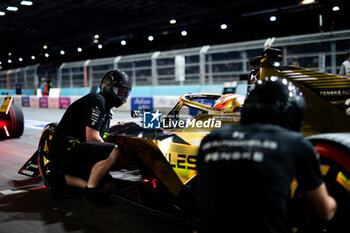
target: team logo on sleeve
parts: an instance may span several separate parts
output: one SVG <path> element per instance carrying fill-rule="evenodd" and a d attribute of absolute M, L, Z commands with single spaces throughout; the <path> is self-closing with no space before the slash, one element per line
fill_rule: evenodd
<path fill-rule="evenodd" d="M 143 128 L 148 129 L 160 129 L 161 125 L 161 114 L 158 109 L 156 112 L 146 112 L 144 113 L 144 117 Z"/>
<path fill-rule="evenodd" d="M 97 106 L 92 109 L 91 118 L 91 125 L 94 126 L 97 122 L 100 116 L 101 112 Z"/>

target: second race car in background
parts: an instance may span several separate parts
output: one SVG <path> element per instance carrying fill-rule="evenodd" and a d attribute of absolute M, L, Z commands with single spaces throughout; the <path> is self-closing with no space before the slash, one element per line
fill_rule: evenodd
<path fill-rule="evenodd" d="M 23 113 L 20 107 L 20 106 L 13 102 L 14 98 L 12 97 L 5 97 L 1 99 L 0 100 L 0 139 L 13 138 L 18 138 L 23 134 L 24 126 L 24 122 Z"/>

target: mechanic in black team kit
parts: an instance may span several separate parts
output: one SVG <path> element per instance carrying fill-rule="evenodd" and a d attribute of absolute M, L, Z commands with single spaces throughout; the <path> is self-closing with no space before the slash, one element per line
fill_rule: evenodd
<path fill-rule="evenodd" d="M 305 108 L 305 103 L 302 96 L 290 82 L 273 77 L 273 78 L 258 82 L 248 95 L 243 107 L 240 125 L 225 126 L 213 132 L 203 139 L 200 148 L 198 162 L 198 170 L 199 188 L 198 197 L 206 228 L 211 232 L 241 232 L 278 233 L 291 232 L 287 217 L 287 203 L 290 197 L 290 187 L 293 177 L 297 178 L 298 183 L 315 214 L 322 221 L 328 221 L 334 216 L 337 206 L 335 199 L 329 196 L 325 185 L 321 179 L 319 159 L 311 144 L 299 133 L 303 125 Z"/>
<path fill-rule="evenodd" d="M 119 70 L 114 70 L 106 73 L 102 79 L 100 86 L 100 93 L 89 94 L 81 98 L 72 104 L 66 111 L 58 125 L 55 131 L 51 146 L 50 151 L 54 165 L 62 176 L 64 175 L 63 183 L 67 185 L 84 189 L 83 194 L 83 198 L 91 203 L 103 205 L 110 203 L 109 198 L 98 190 L 102 179 L 108 180 L 109 175 L 108 172 L 116 163 L 123 161 L 123 154 L 115 144 L 109 143 L 103 141 L 103 135 L 108 131 L 110 120 L 112 107 L 118 107 L 125 103 L 131 90 L 132 85 L 132 81 L 127 74 Z M 56 192 L 61 188 L 57 179 L 53 182 L 53 187 L 52 192 Z"/>

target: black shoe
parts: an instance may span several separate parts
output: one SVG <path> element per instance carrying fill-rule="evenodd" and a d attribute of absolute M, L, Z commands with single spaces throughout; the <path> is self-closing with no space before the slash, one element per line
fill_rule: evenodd
<path fill-rule="evenodd" d="M 52 199 L 56 200 L 60 200 L 64 199 L 63 193 L 66 186 L 64 176 L 56 172 L 52 171 L 49 174 L 48 172 L 47 180 L 47 184 L 49 191 L 50 189 Z"/>
<path fill-rule="evenodd" d="M 86 187 L 83 192 L 83 200 L 88 201 L 86 202 L 101 206 L 105 206 L 112 205 L 113 202 L 112 201 L 109 196 L 100 192 L 99 192 L 97 188 L 90 188 Z"/>

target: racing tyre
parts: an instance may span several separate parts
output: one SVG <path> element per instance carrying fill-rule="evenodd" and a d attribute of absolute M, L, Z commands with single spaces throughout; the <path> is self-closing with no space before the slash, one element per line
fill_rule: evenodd
<path fill-rule="evenodd" d="M 305 208 L 307 204 L 305 200 L 298 200 L 299 191 L 297 187 L 293 198 L 296 205 L 297 213 L 299 219 L 297 221 L 298 229 L 296 232 L 300 233 L 305 232 L 328 232 L 341 233 L 349 232 L 348 221 L 350 210 L 350 149 L 347 145 L 347 139 L 350 135 L 333 134 L 333 135 L 330 134 L 325 137 L 321 135 L 321 136 L 310 137 L 311 141 L 314 145 L 316 150 L 320 156 L 321 164 L 321 172 L 329 193 L 337 202 L 338 207 L 335 215 L 332 220 L 324 225 L 320 225 Z"/>
<path fill-rule="evenodd" d="M 321 171 L 329 193 L 337 202 L 338 207 L 335 215 L 331 221 L 326 225 L 323 231 L 340 233 L 344 232 L 349 232 L 349 228 L 350 200 L 350 156 L 349 151 L 344 151 L 339 147 L 331 144 L 323 143 L 319 143 L 314 147 L 319 154 L 321 159 Z"/>
<path fill-rule="evenodd" d="M 55 129 L 57 125 L 56 123 L 51 123 L 47 125 L 46 125 L 41 134 L 38 147 L 38 162 L 40 174 L 42 178 L 44 184 L 50 191 L 52 186 L 50 183 L 53 168 L 50 153 L 49 154 L 50 150 L 51 143 Z"/>

